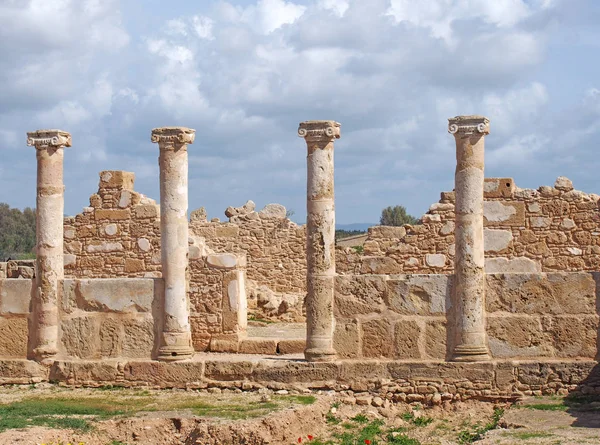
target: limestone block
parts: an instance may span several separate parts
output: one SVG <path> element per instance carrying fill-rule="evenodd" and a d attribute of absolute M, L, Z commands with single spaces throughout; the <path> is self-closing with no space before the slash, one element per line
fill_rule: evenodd
<path fill-rule="evenodd" d="M 220 225 L 216 227 L 216 236 L 219 237 L 223 237 L 234 238 L 238 237 L 240 229 L 238 225 L 232 224 L 223 224 L 225 225 Z"/>
<path fill-rule="evenodd" d="M 29 314 L 30 304 L 32 296 L 32 293 L 35 289 L 34 283 L 31 279 L 26 280 L 22 279 L 2 279 L 0 282 L 0 314 L 5 314 L 16 315 L 20 314 L 24 315 Z"/>
<path fill-rule="evenodd" d="M 124 272 L 129 273 L 137 273 L 145 271 L 145 265 L 144 260 L 127 258 L 126 260 L 125 258 Z"/>
<path fill-rule="evenodd" d="M 385 310 L 386 276 L 352 275 L 338 275 L 335 279 L 335 299 L 334 310 L 336 314 L 345 317 L 351 318 L 358 314 L 366 314 Z"/>
<path fill-rule="evenodd" d="M 207 220 L 207 215 L 206 211 L 204 207 L 195 210 L 190 213 L 190 221 L 193 222 L 206 222 Z"/>
<path fill-rule="evenodd" d="M 525 222 L 525 204 L 521 202 L 484 201 L 484 224 L 487 226 L 523 226 Z"/>
<path fill-rule="evenodd" d="M 150 358 L 155 343 L 154 332 L 154 323 L 149 313 L 143 317 L 137 317 L 133 319 L 126 319 L 122 321 L 123 332 L 122 355 L 125 357 L 140 358 Z"/>
<path fill-rule="evenodd" d="M 134 208 L 134 212 L 135 218 L 140 219 L 151 219 L 158 218 L 160 214 L 160 206 L 152 204 L 148 204 L 146 205 L 139 205 Z"/>
<path fill-rule="evenodd" d="M 570 230 L 576 228 L 576 224 L 573 220 L 569 218 L 566 218 L 562 220 L 560 225 L 561 229 L 568 230 Z"/>
<path fill-rule="evenodd" d="M 380 238 L 399 239 L 404 238 L 406 234 L 406 230 L 405 227 L 387 226 L 376 226 L 368 228 L 369 238 L 372 239 Z"/>
<path fill-rule="evenodd" d="M 113 236 L 117 234 L 118 232 L 118 226 L 115 224 L 106 224 L 108 225 L 104 226 L 104 234 L 108 236 Z"/>
<path fill-rule="evenodd" d="M 65 254 L 64 257 L 64 266 L 67 267 L 75 267 L 77 258 L 77 256 L 73 254 Z"/>
<path fill-rule="evenodd" d="M 75 229 L 73 228 L 65 228 L 64 231 L 64 238 L 67 239 L 74 239 L 76 235 Z"/>
<path fill-rule="evenodd" d="M 102 220 L 108 220 L 117 221 L 126 220 L 130 218 L 129 210 L 123 209 L 95 209 L 94 216 L 97 221 Z"/>
<path fill-rule="evenodd" d="M 303 339 L 284 339 L 279 341 L 277 347 L 278 353 L 282 355 L 291 354 L 300 354 L 305 350 L 306 346 L 306 341 Z"/>
<path fill-rule="evenodd" d="M 451 192 L 441 192 L 440 197 L 441 202 L 444 202 L 455 203 L 455 192 L 453 191 Z"/>
<path fill-rule="evenodd" d="M 486 273 L 492 274 L 505 273 L 538 273 L 542 271 L 542 267 L 539 262 L 525 257 L 518 257 L 509 259 L 501 257 L 499 258 L 485 258 L 485 267 Z"/>
<path fill-rule="evenodd" d="M 417 321 L 411 320 L 401 320 L 396 322 L 394 330 L 394 356 L 399 359 L 422 358 L 419 348 L 419 340 L 421 336 L 421 326 Z"/>
<path fill-rule="evenodd" d="M 123 245 L 119 242 L 103 242 L 99 244 L 90 244 L 86 247 L 86 251 L 90 253 L 115 252 L 124 250 Z"/>
<path fill-rule="evenodd" d="M 12 317 L 10 318 L 0 318 L 0 357 L 6 357 L 25 358 L 27 354 L 28 324 L 27 318 L 23 317 Z"/>
<path fill-rule="evenodd" d="M 448 275 L 422 275 L 412 274 L 406 275 L 393 276 L 386 282 L 385 303 L 389 309 L 400 314 L 413 315 L 434 315 L 445 314 L 451 303 L 452 276 Z"/>
<path fill-rule="evenodd" d="M 513 178 L 485 178 L 484 183 L 484 198 L 497 198 L 506 197 L 504 198 L 512 197 L 516 187 L 515 186 Z"/>
<path fill-rule="evenodd" d="M 421 217 L 421 221 L 424 223 L 441 222 L 441 216 L 438 214 L 425 214 Z"/>
<path fill-rule="evenodd" d="M 265 338 L 248 338 L 246 339 L 242 339 L 240 343 L 238 352 L 244 354 L 256 354 L 275 355 L 277 352 L 277 340 L 273 339 Z"/>
<path fill-rule="evenodd" d="M 402 272 L 402 268 L 397 261 L 390 257 L 372 256 L 366 256 L 361 258 L 361 263 L 360 274 L 389 274 L 398 273 Z"/>
<path fill-rule="evenodd" d="M 551 219 L 550 218 L 542 217 L 530 217 L 530 226 L 534 228 L 546 228 L 550 227 L 551 223 Z"/>
<path fill-rule="evenodd" d="M 389 320 L 383 319 L 374 319 L 372 320 L 361 322 L 362 334 L 362 356 L 372 358 L 392 358 L 394 355 L 394 346 L 390 339 L 393 338 L 392 331 L 392 326 Z"/>
<path fill-rule="evenodd" d="M 221 253 L 222 254 L 216 253 L 207 256 L 207 261 L 208 265 L 216 268 L 223 269 L 232 269 L 238 267 L 238 258 L 235 254 Z"/>
<path fill-rule="evenodd" d="M 571 255 L 580 256 L 583 254 L 582 250 L 578 248 L 574 247 L 568 247 L 567 250 Z"/>
<path fill-rule="evenodd" d="M 446 264 L 446 256 L 443 254 L 426 254 L 426 256 L 425 260 L 427 265 L 434 268 L 443 268 Z"/>
<path fill-rule="evenodd" d="M 453 203 L 434 203 L 429 207 L 429 212 L 453 212 L 455 207 Z"/>
<path fill-rule="evenodd" d="M 118 206 L 121 208 L 125 208 L 130 207 L 132 203 L 133 193 L 136 193 L 129 190 L 122 190 L 119 196 L 119 201 Z"/>
<path fill-rule="evenodd" d="M 65 280 L 65 286 L 69 286 L 71 283 L 75 283 L 74 298 L 77 300 L 70 303 L 82 310 L 90 312 L 115 312 L 119 313 L 142 312 L 150 312 L 155 293 L 161 294 L 161 287 L 157 280 L 144 278 L 120 278 L 118 279 L 95 279 Z"/>
<path fill-rule="evenodd" d="M 137 240 L 137 244 L 140 250 L 144 252 L 147 252 L 151 250 L 151 245 L 150 241 L 146 238 L 140 238 Z"/>
<path fill-rule="evenodd" d="M 544 241 L 542 241 L 529 245 L 526 247 L 526 251 L 534 255 L 543 256 L 547 256 L 551 254 L 551 250 L 549 249 L 547 245 Z"/>
<path fill-rule="evenodd" d="M 258 213 L 259 217 L 265 219 L 271 219 L 269 218 L 278 219 L 285 219 L 287 216 L 287 212 L 286 208 L 282 205 L 278 204 L 268 204 Z"/>
<path fill-rule="evenodd" d="M 529 213 L 537 213 L 541 211 L 541 207 L 540 207 L 539 203 L 535 202 L 531 203 L 530 202 L 527 206 L 527 209 Z"/>
<path fill-rule="evenodd" d="M 168 363 L 156 361 L 129 361 L 124 368 L 124 377 L 126 381 L 145 383 L 158 386 L 171 386 L 180 382 L 199 382 L 203 380 L 204 364 L 201 362 L 174 362 Z"/>
<path fill-rule="evenodd" d="M 558 190 L 565 191 L 569 191 L 573 190 L 573 186 L 572 181 L 567 178 L 563 176 L 559 176 L 556 181 L 554 185 L 554 187 Z"/>
<path fill-rule="evenodd" d="M 598 315 L 580 315 L 578 316 L 558 316 L 552 317 L 548 316 L 543 318 L 543 328 L 549 335 L 554 347 L 554 356 L 572 358 L 576 357 L 595 358 L 597 354 Z"/>
<path fill-rule="evenodd" d="M 506 316 L 489 316 L 487 319 L 487 327 L 490 349 L 493 357 L 508 357 L 515 358 L 537 356 L 552 356 L 552 347 L 546 339 L 544 335 L 539 317 L 518 315 L 516 316 Z"/>
<path fill-rule="evenodd" d="M 123 333 L 123 329 L 121 320 L 111 317 L 103 317 L 100 327 L 100 355 L 104 358 L 113 358 L 122 356 Z"/>
<path fill-rule="evenodd" d="M 513 313 L 536 314 L 595 314 L 596 300 L 596 283 L 592 274 L 585 272 L 576 273 L 506 274 L 486 274 L 486 303 L 488 312 L 503 311 Z"/>
<path fill-rule="evenodd" d="M 100 189 L 111 188 L 130 190 L 133 190 L 135 175 L 133 172 L 119 171 L 101 171 L 100 174 L 100 182 L 99 187 Z"/>
<path fill-rule="evenodd" d="M 359 323 L 357 319 L 346 319 L 336 318 L 333 343 L 338 358 L 355 358 L 359 356 L 361 351 L 360 346 L 361 342 L 360 335 Z"/>
<path fill-rule="evenodd" d="M 225 215 L 230 218 L 236 216 L 243 216 L 248 214 L 254 211 L 256 206 L 253 201 L 249 200 L 241 207 L 233 208 L 235 207 L 228 207 L 225 211 Z"/>
<path fill-rule="evenodd" d="M 439 233 L 442 235 L 448 235 L 453 234 L 455 229 L 455 225 L 454 221 L 447 221 L 441 228 Z"/>
<path fill-rule="evenodd" d="M 66 353 L 70 356 L 81 358 L 99 358 L 101 345 L 100 344 L 100 320 L 93 316 L 85 316 L 72 318 L 62 320 L 61 327 L 61 341 Z"/>
<path fill-rule="evenodd" d="M 447 355 L 447 335 L 446 319 L 435 319 L 425 321 L 425 333 L 424 331 L 425 339 L 425 358 L 441 360 L 445 359 Z"/>
<path fill-rule="evenodd" d="M 501 252 L 509 248 L 513 239 L 512 231 L 508 230 L 500 230 L 484 228 L 484 244 L 485 252 Z"/>

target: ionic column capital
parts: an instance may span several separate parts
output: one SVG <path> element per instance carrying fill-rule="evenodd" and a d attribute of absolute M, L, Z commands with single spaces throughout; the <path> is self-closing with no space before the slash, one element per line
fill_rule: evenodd
<path fill-rule="evenodd" d="M 27 146 L 33 146 L 37 149 L 42 149 L 50 147 L 53 148 L 58 148 L 71 147 L 72 143 L 72 139 L 71 134 L 65 131 L 53 129 L 48 130 L 39 130 L 27 133 Z"/>
<path fill-rule="evenodd" d="M 458 116 L 448 119 L 449 124 L 448 127 L 448 132 L 456 136 L 485 135 L 489 134 L 490 130 L 489 126 L 490 120 L 484 116 L 472 115 L 470 116 Z"/>
<path fill-rule="evenodd" d="M 151 142 L 159 144 L 159 148 L 165 148 L 172 147 L 176 145 L 183 145 L 192 144 L 195 139 L 195 130 L 185 127 L 162 127 L 158 128 L 154 128 L 151 133 Z"/>
<path fill-rule="evenodd" d="M 330 142 L 340 138 L 340 130 L 341 124 L 335 121 L 323 120 L 325 121 L 306 121 L 299 124 L 298 135 L 308 141 L 325 141 Z"/>

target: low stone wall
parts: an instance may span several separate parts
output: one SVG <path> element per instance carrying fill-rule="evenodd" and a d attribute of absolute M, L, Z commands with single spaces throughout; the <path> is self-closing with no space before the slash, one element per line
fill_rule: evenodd
<path fill-rule="evenodd" d="M 570 180 L 560 176 L 553 187 L 543 186 L 536 190 L 517 188 L 512 178 L 486 178 L 484 190 L 484 225 L 486 272 L 521 272 L 598 270 L 600 266 L 600 214 L 598 210 L 598 195 L 585 193 L 575 190 Z M 442 192 L 440 201 L 432 205 L 427 213 L 421 219 L 422 224 L 412 226 L 396 227 L 379 226 L 370 228 L 368 238 L 364 244 L 364 252 L 361 256 L 351 249 L 337 249 L 337 273 L 360 274 L 439 273 L 452 273 L 454 265 L 454 192 Z"/>
<path fill-rule="evenodd" d="M 452 304 L 452 275 L 341 275 L 336 278 L 335 305 L 336 328 L 335 335 L 335 348 L 339 356 L 345 358 L 371 358 L 437 360 L 447 359 L 453 348 L 456 318 Z M 595 359 L 598 353 L 598 273 L 580 272 L 576 273 L 502 274 L 487 274 L 486 281 L 487 329 L 492 357 L 520 359 L 525 357 Z"/>
<path fill-rule="evenodd" d="M 121 386 L 148 386 L 164 388 L 226 388 L 240 390 L 255 390 L 265 387 L 275 390 L 335 390 L 348 397 L 350 402 L 365 405 L 376 403 L 376 398 L 413 403 L 439 404 L 445 401 L 459 401 L 473 398 L 493 401 L 519 398 L 525 395 L 562 394 L 577 391 L 587 394 L 600 394 L 600 370 L 596 361 L 497 361 L 482 363 L 455 363 L 364 360 L 348 360 L 329 363 L 310 363 L 293 360 L 277 360 L 239 356 L 223 359 L 213 355 L 204 355 L 191 361 L 171 363 L 151 361 L 56 361 L 50 369 L 28 360 L 0 360 L 0 384 L 27 384 L 51 380 L 69 385 L 86 386 L 116 385 Z"/>
<path fill-rule="evenodd" d="M 0 357 L 6 357 L 23 358 L 27 356 L 28 338 L 28 321 L 30 310 L 30 304 L 34 287 L 32 279 L 0 279 Z"/>

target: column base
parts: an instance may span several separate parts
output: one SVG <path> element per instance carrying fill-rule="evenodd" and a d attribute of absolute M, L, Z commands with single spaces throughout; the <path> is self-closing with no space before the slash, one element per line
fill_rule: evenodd
<path fill-rule="evenodd" d="M 491 360 L 491 355 L 487 346 L 463 345 L 459 345 L 454 349 L 453 354 L 451 360 L 457 362 L 466 362 L 487 361 Z"/>
<path fill-rule="evenodd" d="M 39 363 L 46 364 L 53 363 L 58 353 L 58 349 L 54 347 L 50 346 L 43 346 L 33 349 L 31 354 L 33 359 Z"/>
<path fill-rule="evenodd" d="M 193 348 L 186 346 L 161 346 L 158 351 L 157 359 L 163 361 L 175 361 L 188 359 L 192 357 L 194 353 Z"/>
<path fill-rule="evenodd" d="M 187 332 L 163 332 L 161 336 L 162 343 L 158 350 L 157 357 L 158 360 L 167 361 L 175 361 L 188 359 L 192 357 L 195 352 L 191 344 L 191 335 Z"/>
<path fill-rule="evenodd" d="M 335 350 L 331 349 L 313 348 L 304 350 L 305 359 L 310 362 L 328 362 L 335 361 L 337 359 Z"/>

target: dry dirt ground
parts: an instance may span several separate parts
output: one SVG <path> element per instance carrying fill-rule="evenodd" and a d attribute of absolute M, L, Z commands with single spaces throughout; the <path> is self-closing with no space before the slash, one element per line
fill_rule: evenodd
<path fill-rule="evenodd" d="M 600 444 L 600 401 L 589 397 L 569 398 L 547 397 L 531 398 L 512 405 L 472 401 L 430 408 L 414 405 L 384 403 L 381 407 L 350 405 L 332 393 L 323 392 L 303 393 L 274 392 L 266 390 L 245 393 L 215 389 L 201 391 L 102 388 L 94 389 L 71 389 L 48 384 L 28 386 L 0 387 L 0 445 L 22 444 L 71 445 L 191 445 L 244 444 L 248 445 L 309 443 L 313 445 L 371 445 L 394 444 L 398 445 L 455 444 Z"/>

